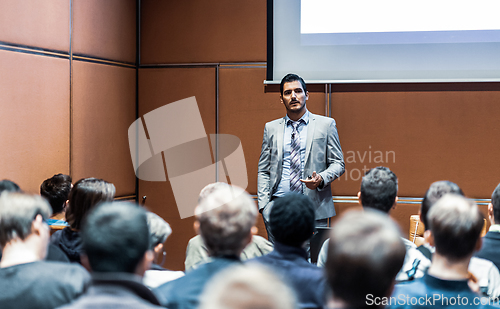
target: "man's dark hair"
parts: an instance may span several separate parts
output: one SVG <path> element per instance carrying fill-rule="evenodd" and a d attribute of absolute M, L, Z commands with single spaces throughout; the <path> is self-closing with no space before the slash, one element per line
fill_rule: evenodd
<path fill-rule="evenodd" d="M 393 205 L 394 205 L 398 190 L 398 183 L 397 176 L 387 167 L 380 166 L 369 170 L 362 179 L 360 191 L 361 193 L 360 197 L 363 208 L 373 208 L 388 214 Z"/>
<path fill-rule="evenodd" d="M 327 279 L 334 298 L 338 298 L 347 304 L 347 308 L 366 308 L 366 296 L 371 294 L 375 298 L 388 297 L 395 278 L 402 266 L 405 258 L 406 249 L 401 237 L 401 233 L 398 225 L 386 215 L 376 210 L 367 209 L 363 211 L 350 211 L 345 214 L 333 224 L 329 240 L 327 260 L 325 266 Z"/>
<path fill-rule="evenodd" d="M 135 273 L 137 266 L 144 256 L 145 252 L 149 249 L 149 233 L 145 211 L 137 205 L 131 203 L 121 202 L 110 202 L 103 203 L 93 209 L 87 217 L 83 225 L 81 234 L 84 251 L 88 258 L 90 266 L 93 272 L 118 272 Z"/>
<path fill-rule="evenodd" d="M 49 218 L 51 214 L 51 210 L 49 205 L 46 200 L 39 196 L 26 194 L 19 192 L 5 192 L 4 194 L 0 194 L 0 247 L 4 246 L 15 239 L 24 240 L 33 233 L 32 223 L 39 214 L 45 220 Z"/>
<path fill-rule="evenodd" d="M 448 181 L 439 181 L 432 183 L 426 192 L 421 205 L 421 215 L 422 223 L 424 224 L 425 230 L 430 230 L 428 223 L 427 215 L 432 205 L 436 203 L 440 198 L 446 194 L 450 193 L 459 195 L 464 196 L 464 194 L 460 187 L 456 184 L 452 182 Z"/>
<path fill-rule="evenodd" d="M 48 200 L 52 208 L 53 214 L 59 213 L 63 211 L 65 203 L 68 199 L 69 194 L 71 189 L 72 178 L 68 175 L 62 174 L 57 174 L 52 177 L 47 179 L 41 184 L 40 189 L 40 194 Z"/>
<path fill-rule="evenodd" d="M 295 74 L 291 73 L 288 74 L 282 78 L 280 85 L 280 92 L 282 96 L 283 94 L 283 92 L 284 84 L 290 82 L 298 81 L 301 83 L 304 93 L 308 92 L 307 91 L 307 89 L 305 81 L 299 76 Z"/>
<path fill-rule="evenodd" d="M 305 195 L 294 193 L 289 193 L 283 197 L 275 200 L 270 213 L 270 228 L 274 236 L 276 241 L 282 244 L 298 247 L 302 246 L 305 241 L 312 237 L 315 229 L 315 212 L 313 204 L 309 197 Z"/>
<path fill-rule="evenodd" d="M 493 212 L 495 223 L 496 224 L 500 224 L 500 184 L 499 184 L 492 193 L 491 202 L 493 206 Z"/>
<path fill-rule="evenodd" d="M 12 181 L 5 179 L 0 181 L 0 194 L 5 191 L 8 192 L 20 192 L 21 190 L 19 186 L 15 183 Z"/>
<path fill-rule="evenodd" d="M 484 216 L 474 202 L 459 195 L 453 194 L 447 194 L 438 200 L 432 207 L 429 212 L 427 217 L 434 240 L 436 252 L 441 255 L 452 261 L 457 261 L 467 257 L 474 252 L 484 224 Z"/>
<path fill-rule="evenodd" d="M 99 203 L 104 202 L 109 202 L 113 200 L 115 193 L 115 186 L 101 179 L 91 178 L 85 178 L 87 179 L 82 179 L 76 182 L 69 195 L 69 205 L 66 211 L 66 220 L 73 229 L 80 230 L 83 220 L 90 210 Z"/>

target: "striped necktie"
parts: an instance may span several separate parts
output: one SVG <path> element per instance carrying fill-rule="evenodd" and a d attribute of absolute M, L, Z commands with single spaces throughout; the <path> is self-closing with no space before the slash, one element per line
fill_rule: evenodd
<path fill-rule="evenodd" d="M 296 122 L 289 120 L 289 122 L 292 126 L 291 142 L 290 149 L 291 147 L 290 154 L 290 191 L 295 192 L 302 193 L 302 182 L 300 181 L 302 172 L 301 163 L 301 156 L 300 151 L 301 147 L 300 142 L 300 137 L 298 129 L 303 120 Z"/>

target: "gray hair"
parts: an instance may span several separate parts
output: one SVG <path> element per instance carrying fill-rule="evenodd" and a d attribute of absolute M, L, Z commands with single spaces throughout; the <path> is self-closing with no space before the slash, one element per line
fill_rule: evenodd
<path fill-rule="evenodd" d="M 291 288 L 278 278 L 272 270 L 256 263 L 249 263 L 251 264 L 232 266 L 222 271 L 213 278 L 206 286 L 206 288 L 200 299 L 200 309 L 251 309 L 255 308 L 264 309 L 292 309 L 296 308 L 296 298 Z"/>
<path fill-rule="evenodd" d="M 230 255 L 239 255 L 241 250 L 245 247 L 245 239 L 251 234 L 251 229 L 255 223 L 257 215 L 257 208 L 255 203 L 247 192 L 238 187 L 229 185 L 217 188 L 203 199 L 199 204 L 195 210 L 195 215 L 200 225 L 200 234 L 204 241 L 211 256 Z"/>
<path fill-rule="evenodd" d="M 171 234 L 172 230 L 169 224 L 162 218 L 156 214 L 151 212 L 147 212 L 146 214 L 149 231 L 150 239 L 150 249 L 152 250 L 159 244 L 163 244 Z"/>
<path fill-rule="evenodd" d="M 11 241 L 15 239 L 25 240 L 32 232 L 32 223 L 38 214 L 45 220 L 51 217 L 52 211 L 50 206 L 46 200 L 40 196 L 24 194 L 25 193 L 11 192 L 5 192 L 0 195 L 0 246 L 4 246 Z"/>

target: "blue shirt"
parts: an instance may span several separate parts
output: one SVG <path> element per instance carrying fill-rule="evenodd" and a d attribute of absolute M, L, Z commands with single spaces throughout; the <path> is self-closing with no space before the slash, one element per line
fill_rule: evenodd
<path fill-rule="evenodd" d="M 276 191 L 273 196 L 278 197 L 282 197 L 290 191 L 290 160 L 291 140 L 291 136 L 293 129 L 292 125 L 289 123 L 290 119 L 287 114 L 285 117 L 285 121 L 283 159 L 283 164 L 282 171 L 281 180 Z M 297 129 L 299 133 L 300 139 L 300 148 L 301 168 L 303 172 L 304 165 L 307 135 L 307 129 L 309 121 L 309 111 L 306 110 L 305 114 L 299 119 L 299 122 L 302 118 L 303 122 Z"/>

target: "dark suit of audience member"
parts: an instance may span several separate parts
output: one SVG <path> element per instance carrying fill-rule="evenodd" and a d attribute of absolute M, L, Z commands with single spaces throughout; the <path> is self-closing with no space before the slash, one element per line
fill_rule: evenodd
<path fill-rule="evenodd" d="M 492 195 L 491 202 L 488 206 L 488 215 L 491 225 L 489 230 L 487 234 L 482 238 L 483 243 L 482 247 L 480 251 L 476 253 L 477 257 L 489 260 L 493 262 L 496 266 L 496 267 L 500 269 L 500 183 L 494 191 Z"/>
<path fill-rule="evenodd" d="M 69 195 L 69 202 L 66 211 L 66 220 L 70 226 L 55 232 L 51 238 L 51 243 L 59 247 L 68 257 L 71 262 L 76 262 L 80 263 L 80 257 L 83 252 L 82 247 L 82 242 L 80 234 L 80 229 L 85 218 L 89 211 L 99 203 L 112 201 L 115 194 L 115 189 L 114 185 L 103 180 L 94 178 L 86 178 L 76 182 Z"/>
<path fill-rule="evenodd" d="M 275 239 L 274 250 L 267 255 L 250 260 L 249 263 L 254 262 L 258 262 L 268 266 L 276 272 L 283 280 L 291 285 L 297 295 L 299 308 L 321 308 L 325 303 L 325 294 L 326 280 L 323 274 L 323 270 L 307 261 L 307 254 L 303 247 L 313 234 L 315 229 L 315 212 L 313 203 L 307 196 L 295 193 L 290 193 L 276 200 L 271 211 L 269 224 Z"/>
<path fill-rule="evenodd" d="M 395 278 L 403 264 L 405 257 L 405 246 L 402 240 L 400 229 L 388 216 L 376 210 L 368 209 L 364 211 L 357 210 L 347 212 L 334 223 L 331 230 L 325 267 L 326 274 L 331 292 L 327 308 L 384 308 L 385 306 L 380 303 L 383 298 L 390 296 L 394 284 Z M 377 304 L 374 300 L 378 300 Z"/>
<path fill-rule="evenodd" d="M 435 248 L 431 265 L 426 275 L 409 283 L 397 285 L 392 297 L 397 300 L 391 304 L 391 308 L 489 308 L 492 306 L 481 304 L 488 304 L 488 297 L 481 301 L 480 295 L 469 288 L 468 280 L 470 276 L 468 269 L 472 254 L 481 247 L 480 235 L 483 225 L 484 217 L 474 202 L 458 195 L 448 194 L 437 201 L 427 214 L 427 219 L 430 229 L 425 236 L 429 244 Z M 419 298 L 425 301 L 418 302 Z"/>
<path fill-rule="evenodd" d="M 166 283 L 154 290 L 163 305 L 170 309 L 193 309 L 198 307 L 200 296 L 206 284 L 215 274 L 232 265 L 241 264 L 239 257 L 242 251 L 252 238 L 251 230 L 255 223 L 258 211 L 256 205 L 248 194 L 242 189 L 231 186 L 223 186 L 216 189 L 200 201 L 195 211 L 196 220 L 195 228 L 203 239 L 208 250 L 212 260 L 189 272 L 183 277 Z"/>
<path fill-rule="evenodd" d="M 64 307 L 68 309 L 101 308 L 129 308 L 134 309 L 159 308 L 159 302 L 151 291 L 142 284 L 142 277 L 145 271 L 150 268 L 154 256 L 149 247 L 149 233 L 145 211 L 137 205 L 126 203 L 115 202 L 100 204 L 89 214 L 82 228 L 81 236 L 85 253 L 82 257 L 82 264 L 92 272 L 92 283 L 87 292 L 74 302 Z"/>
<path fill-rule="evenodd" d="M 4 250 L 0 264 L 0 308 L 5 309 L 14 308 L 18 309 L 27 308 L 54 308 L 68 303 L 82 294 L 91 279 L 88 273 L 82 266 L 78 265 L 48 261 L 44 261 L 47 251 L 51 231 L 45 221 L 50 217 L 51 211 L 49 204 L 42 198 L 38 196 L 31 196 L 20 193 L 3 193 L 0 197 L 0 244 Z"/>

